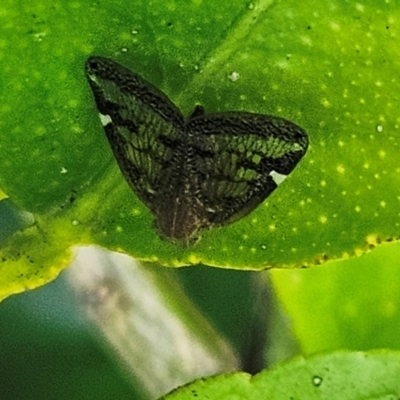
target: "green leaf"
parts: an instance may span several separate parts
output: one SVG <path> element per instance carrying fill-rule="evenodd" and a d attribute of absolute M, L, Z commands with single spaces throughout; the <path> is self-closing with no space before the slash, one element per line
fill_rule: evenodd
<path fill-rule="evenodd" d="M 325 355 L 320 355 L 309 358 L 300 357 L 279 365 L 269 370 L 264 371 L 252 377 L 244 373 L 225 375 L 199 380 L 173 392 L 162 398 L 166 400 L 211 399 L 215 400 L 234 399 L 268 400 L 295 399 L 307 399 L 311 400 L 324 399 L 337 400 L 348 399 L 360 400 L 369 399 L 397 399 L 400 394 L 400 352 L 376 351 L 368 353 L 355 352 L 351 353 L 342 352 Z"/>
<path fill-rule="evenodd" d="M 312 1 L 307 8 L 293 0 L 283 2 L 234 0 L 227 3 L 208 0 L 178 3 L 159 1 L 123 5 L 114 0 L 95 5 L 62 0 L 50 7 L 42 0 L 29 2 L 4 0 L 0 14 L 0 89 L 0 187 L 17 206 L 34 214 L 35 225 L 9 238 L 1 255 L 3 262 L 0 266 L 1 296 L 37 286 L 55 277 L 71 258 L 70 247 L 76 244 L 97 244 L 110 249 L 122 251 L 142 260 L 155 261 L 165 265 L 178 266 L 198 263 L 244 269 L 297 266 L 361 252 L 384 240 L 399 236 L 400 217 L 398 211 L 400 195 L 398 156 L 399 145 L 397 93 L 399 89 L 397 47 L 400 11 L 395 4 L 372 1 L 354 4 L 338 0 L 327 3 Z M 153 226 L 151 214 L 129 189 L 117 167 L 105 138 L 84 74 L 83 64 L 92 53 L 110 57 L 132 69 L 161 89 L 187 114 L 200 102 L 208 112 L 239 110 L 282 116 L 300 125 L 308 132 L 311 145 L 305 158 L 278 190 L 250 215 L 231 225 L 206 232 L 199 243 L 189 248 L 181 248 L 160 239 Z M 230 79 L 234 72 L 239 74 L 239 80 Z"/>
<path fill-rule="evenodd" d="M 399 339 L 400 321 L 400 298 L 399 294 L 400 278 L 399 262 L 400 258 L 400 243 L 381 246 L 370 253 L 358 258 L 330 262 L 318 268 L 286 271 L 280 270 L 271 271 L 272 282 L 280 302 L 290 317 L 290 322 L 302 352 L 307 354 L 335 349 L 367 350 L 377 348 L 400 349 Z"/>

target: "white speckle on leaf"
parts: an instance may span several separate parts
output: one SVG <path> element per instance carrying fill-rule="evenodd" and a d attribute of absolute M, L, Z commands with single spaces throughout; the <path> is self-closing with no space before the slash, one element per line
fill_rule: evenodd
<path fill-rule="evenodd" d="M 364 12 L 365 8 L 365 6 L 363 4 L 357 3 L 355 5 L 357 11 L 362 12 Z"/>
<path fill-rule="evenodd" d="M 44 32 L 38 32 L 40 33 L 35 33 L 32 35 L 35 40 L 39 42 L 41 42 L 46 35 L 46 33 Z"/>
<path fill-rule="evenodd" d="M 141 210 L 137 208 L 133 208 L 131 213 L 133 216 L 137 216 L 141 215 Z"/>
<path fill-rule="evenodd" d="M 328 108 L 331 107 L 331 104 L 329 100 L 325 98 L 323 98 L 322 100 L 321 98 L 321 103 L 324 107 Z"/>
<path fill-rule="evenodd" d="M 330 28 L 335 31 L 339 31 L 341 28 L 339 24 L 335 22 L 331 21 L 333 22 L 330 22 Z"/>
<path fill-rule="evenodd" d="M 228 74 L 228 77 L 232 82 L 238 81 L 236 80 L 240 79 L 240 74 L 237 72 L 236 71 L 232 72 L 229 76 Z"/>
<path fill-rule="evenodd" d="M 310 37 L 308 35 L 304 35 L 301 37 L 301 41 L 305 44 L 309 46 L 313 45 L 312 44 L 312 41 Z"/>
<path fill-rule="evenodd" d="M 74 124 L 74 125 L 71 126 L 70 129 L 71 132 L 79 134 L 83 132 L 84 131 L 82 127 L 79 125 Z"/>
<path fill-rule="evenodd" d="M 282 59 L 282 60 L 277 62 L 276 65 L 281 69 L 287 69 L 289 67 L 289 63 L 287 59 Z"/>
<path fill-rule="evenodd" d="M 318 387 L 322 384 L 323 380 L 322 378 L 318 376 L 314 376 L 312 380 L 312 382 L 314 386 Z"/>
<path fill-rule="evenodd" d="M 345 172 L 345 167 L 344 169 L 343 165 L 338 165 L 336 168 L 337 172 L 341 174 L 344 174 Z"/>
<path fill-rule="evenodd" d="M 272 232 L 276 230 L 276 225 L 274 224 L 270 224 L 268 227 L 268 229 Z"/>
<path fill-rule="evenodd" d="M 327 223 L 327 219 L 328 220 L 326 216 L 324 215 L 320 215 L 318 219 L 320 223 L 324 224 Z"/>

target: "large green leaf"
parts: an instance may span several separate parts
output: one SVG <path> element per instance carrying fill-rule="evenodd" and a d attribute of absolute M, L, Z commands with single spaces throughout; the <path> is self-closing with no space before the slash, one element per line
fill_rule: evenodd
<path fill-rule="evenodd" d="M 259 269 L 271 266 L 297 266 L 358 253 L 379 242 L 399 236 L 398 129 L 397 40 L 400 12 L 396 4 L 368 1 L 361 4 L 338 0 L 328 2 L 310 1 L 307 7 L 293 0 L 282 2 L 261 1 L 252 3 L 241 0 L 218 2 L 210 0 L 177 3 L 163 1 L 122 3 L 112 0 L 95 4 L 61 0 L 51 5 L 41 0 L 31 2 L 3 0 L 0 15 L 0 91 L 0 186 L 16 205 L 34 214 L 36 224 L 8 238 L 1 255 L 0 276 L 0 297 L 39 285 L 55 277 L 73 256 L 69 249 L 72 245 L 94 243 L 130 254 L 137 258 L 176 266 L 197 263 L 237 268 Z M 85 59 L 92 54 L 107 56 L 129 67 L 159 87 L 187 114 L 200 102 L 207 111 L 243 110 L 278 115 L 296 122 L 308 132 L 311 144 L 307 155 L 291 175 L 269 199 L 249 216 L 232 225 L 206 232 L 199 243 L 186 249 L 161 240 L 153 227 L 151 214 L 130 190 L 119 172 L 103 133 L 83 70 Z M 239 73 L 239 79 L 232 79 L 232 72 Z"/>
<path fill-rule="evenodd" d="M 217 400 L 239 399 L 264 400 L 300 399 L 319 400 L 327 399 L 332 400 L 352 399 L 357 400 L 371 399 L 392 400 L 397 399 L 400 394 L 400 382 L 399 378 L 400 368 L 398 352 L 379 351 L 367 353 L 348 353 L 344 352 L 315 356 L 308 359 L 300 357 L 260 373 L 253 377 L 244 373 L 202 379 L 175 391 L 162 398 L 168 400 L 210 399 Z"/>

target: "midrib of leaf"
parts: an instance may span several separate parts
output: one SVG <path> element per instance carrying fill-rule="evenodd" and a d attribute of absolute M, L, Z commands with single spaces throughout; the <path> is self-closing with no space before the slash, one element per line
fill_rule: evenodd
<path fill-rule="evenodd" d="M 222 37 L 219 44 L 210 52 L 204 55 L 200 61 L 199 60 L 201 73 L 195 74 L 194 73 L 190 86 L 194 89 L 202 86 L 204 81 L 208 79 L 208 77 L 215 75 L 238 50 L 243 44 L 243 40 L 249 35 L 253 28 L 260 20 L 270 7 L 278 2 L 275 0 L 262 0 L 257 3 L 254 3 L 254 7 L 248 7 L 247 12 L 240 17 L 235 22 L 230 28 L 226 30 L 226 35 Z M 179 104 L 180 97 L 184 92 L 181 93 L 176 100 Z"/>

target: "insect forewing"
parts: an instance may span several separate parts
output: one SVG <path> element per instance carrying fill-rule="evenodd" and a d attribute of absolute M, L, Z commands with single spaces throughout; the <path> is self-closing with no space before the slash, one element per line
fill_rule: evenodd
<path fill-rule="evenodd" d="M 284 119 L 270 116 L 243 112 L 224 113 L 195 116 L 188 122 L 187 127 L 193 137 L 202 137 L 198 145 L 194 144 L 194 153 L 198 155 L 195 162 L 198 173 L 202 176 L 201 187 L 198 191 L 202 194 L 202 202 L 209 213 L 210 222 L 222 225 L 236 220 L 248 214 L 277 188 L 276 175 L 289 175 L 307 151 L 308 139 L 305 131 L 293 123 Z"/>
<path fill-rule="evenodd" d="M 180 145 L 184 119 L 178 108 L 159 90 L 144 79 L 115 62 L 106 58 L 94 56 L 88 59 L 86 65 L 86 72 L 105 131 L 116 159 L 123 174 L 134 191 L 143 202 L 151 209 L 160 186 L 165 186 L 176 165 L 174 148 Z"/>

